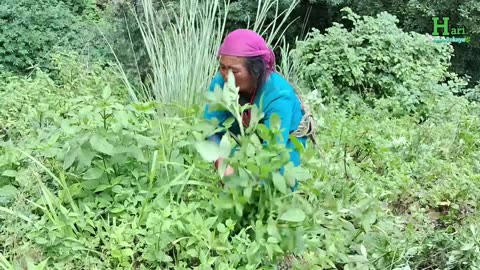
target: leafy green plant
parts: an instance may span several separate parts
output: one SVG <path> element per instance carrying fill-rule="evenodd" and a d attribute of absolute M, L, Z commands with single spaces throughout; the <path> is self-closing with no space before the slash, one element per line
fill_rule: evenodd
<path fill-rule="evenodd" d="M 344 18 L 349 20 L 352 24 L 351 30 L 340 24 L 336 23 L 322 34 L 317 30 L 313 30 L 304 41 L 299 41 L 294 53 L 297 65 L 302 67 L 299 71 L 299 77 L 304 88 L 318 91 L 325 103 L 337 100 L 343 101 L 351 97 L 352 93 L 358 94 L 367 100 L 385 97 L 395 97 L 404 111 L 409 112 L 414 112 L 425 103 L 430 96 L 434 95 L 434 85 L 447 79 L 449 75 L 447 71 L 452 50 L 448 45 L 430 42 L 427 37 L 416 33 L 406 33 L 397 27 L 398 19 L 384 11 L 375 17 L 359 16 L 346 7 L 343 11 L 347 14 Z"/>
<path fill-rule="evenodd" d="M 238 102 L 239 96 L 233 74 L 230 70 L 227 82 L 223 90 L 217 86 L 214 92 L 208 94 L 208 101 L 213 110 L 227 110 L 234 116 L 223 125 L 227 131 L 234 122 L 242 123 L 241 114 L 248 109 L 252 109 L 252 116 L 248 129 L 241 126 L 239 137 L 232 134 L 223 137 L 219 145 L 211 141 L 204 141 L 197 143 L 197 149 L 204 159 L 211 162 L 224 157 L 226 162 L 218 169 L 219 176 L 223 175 L 227 165 L 231 165 L 235 170 L 235 174 L 225 179 L 226 190 L 220 197 L 216 204 L 223 210 L 221 215 L 230 217 L 235 214 L 239 229 L 251 226 L 256 239 L 269 255 L 270 259 L 274 259 L 280 254 L 293 251 L 297 248 L 302 248 L 300 243 L 303 227 L 303 223 L 306 219 L 305 214 L 299 205 L 292 204 L 289 190 L 294 184 L 294 178 L 303 181 L 308 179 L 308 173 L 300 167 L 294 168 L 292 164 L 288 162 L 289 158 L 287 148 L 277 142 L 277 136 L 281 136 L 280 127 L 280 118 L 272 117 L 272 128 L 268 129 L 265 125 L 259 122 L 263 117 L 257 107 L 249 105 L 240 106 Z M 297 141 L 298 148 L 301 152 L 304 148 Z M 280 168 L 285 167 L 284 175 L 280 174 Z M 234 149 L 238 149 L 231 158 L 230 154 Z"/>
<path fill-rule="evenodd" d="M 31 72 L 33 67 L 40 67 L 45 70 L 49 68 L 49 55 L 58 51 L 70 49 L 80 51 L 87 55 L 95 55 L 98 59 L 103 53 L 94 50 L 97 45 L 94 40 L 96 37 L 96 29 L 92 20 L 86 18 L 76 14 L 67 6 L 65 2 L 57 0 L 32 1 L 24 0 L 5 0 L 0 5 L 0 68 L 4 70 L 22 73 L 23 74 Z M 95 52 L 88 52 L 88 48 Z"/>

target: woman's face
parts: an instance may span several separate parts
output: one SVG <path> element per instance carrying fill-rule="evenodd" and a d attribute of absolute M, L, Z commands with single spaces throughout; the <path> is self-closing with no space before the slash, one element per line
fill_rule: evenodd
<path fill-rule="evenodd" d="M 246 66 L 245 58 L 241 57 L 222 55 L 220 58 L 220 69 L 219 67 L 220 72 L 223 77 L 226 83 L 228 75 L 228 70 L 231 68 L 235 78 L 236 86 L 240 88 L 240 93 L 245 94 L 252 94 L 255 88 L 255 83 Z"/>

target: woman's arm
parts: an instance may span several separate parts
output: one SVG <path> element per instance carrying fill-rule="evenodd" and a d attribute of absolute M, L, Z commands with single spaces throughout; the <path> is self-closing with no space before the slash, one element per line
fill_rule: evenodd
<path fill-rule="evenodd" d="M 264 112 L 264 123 L 269 130 L 271 126 L 271 119 L 274 114 L 278 115 L 280 119 L 280 124 L 281 136 L 276 136 L 277 142 L 286 145 L 289 139 L 290 129 L 292 123 L 293 110 L 294 100 L 292 95 L 286 94 L 280 94 L 273 99 L 267 105 Z M 266 142 L 263 143 L 266 144 Z"/>

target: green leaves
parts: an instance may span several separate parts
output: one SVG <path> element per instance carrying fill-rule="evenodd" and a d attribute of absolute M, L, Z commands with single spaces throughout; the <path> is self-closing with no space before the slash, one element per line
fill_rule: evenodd
<path fill-rule="evenodd" d="M 274 172 L 273 174 L 272 172 L 272 177 L 273 183 L 276 189 L 280 191 L 282 194 L 286 194 L 287 192 L 287 187 L 285 179 L 280 173 L 276 172 Z"/>
<path fill-rule="evenodd" d="M 239 98 L 238 93 L 239 95 L 239 87 L 236 86 L 235 82 L 235 78 L 233 73 L 231 69 L 229 69 L 227 77 L 227 81 L 225 82 L 225 86 L 223 90 L 223 101 L 225 104 L 227 108 L 237 108 L 238 106 L 238 102 Z"/>
<path fill-rule="evenodd" d="M 17 195 L 18 189 L 11 185 L 5 185 L 1 187 L 0 188 L 0 202 L 1 204 L 2 197 L 7 198 L 13 198 Z"/>
<path fill-rule="evenodd" d="M 296 208 L 292 208 L 283 213 L 279 218 L 279 220 L 290 222 L 298 222 L 296 223 L 302 222 L 305 220 L 306 216 L 304 212 L 300 209 Z"/>
<path fill-rule="evenodd" d="M 203 141 L 195 143 L 195 146 L 197 150 L 205 161 L 211 162 L 216 161 L 220 156 L 219 150 L 220 150 L 219 146 L 214 142 L 210 141 Z"/>
<path fill-rule="evenodd" d="M 187 117 L 157 117 L 154 108 L 165 104 L 130 104 L 114 94 L 125 91 L 105 76 L 81 77 L 74 73 L 72 82 L 62 88 L 40 75 L 26 79 L 10 78 L 0 81 L 0 93 L 13 93 L 0 100 L 1 119 L 6 119 L 7 127 L 0 126 L 0 134 L 8 134 L 8 140 L 0 144 L 0 238 L 7 262 L 16 259 L 10 255 L 32 248 L 41 252 L 36 261 L 49 257 L 57 268 L 74 265 L 106 269 L 139 267 L 149 269 L 167 269 L 195 267 L 209 269 L 258 269 L 293 261 L 282 256 L 295 252 L 300 258 L 304 269 L 382 269 L 427 266 L 435 256 L 448 259 L 449 268 L 462 268 L 478 259 L 476 203 L 478 199 L 478 106 L 458 98 L 447 98 L 434 104 L 436 112 L 420 125 L 413 118 L 394 117 L 392 112 L 359 106 L 353 97 L 348 104 L 356 110 L 349 114 L 344 107 L 324 106 L 321 95 L 312 94 L 309 100 L 316 100 L 315 113 L 321 130 L 318 149 L 307 145 L 308 159 L 303 154 L 300 168 L 288 163 L 288 150 L 272 141 L 274 133 L 263 124 L 253 125 L 260 117 L 260 110 L 252 106 L 251 126 L 238 138 L 239 148 L 228 131 L 219 144 L 197 140 L 215 129 L 206 124 L 198 125 L 197 108 L 184 108 Z M 367 77 L 376 78 L 363 62 L 369 59 L 356 54 L 353 44 L 343 51 L 343 46 L 333 46 L 339 53 L 329 55 L 351 63 L 316 78 L 316 69 L 331 65 L 326 61 L 300 70 L 311 75 L 312 82 L 327 85 L 321 90 L 330 91 L 329 80 L 354 88 Z M 220 179 L 204 160 L 213 161 L 223 156 L 236 172 L 233 176 Z M 40 162 L 33 164 L 7 149 L 12 144 L 32 154 Z M 243 108 L 236 105 L 235 89 L 230 89 L 229 104 L 235 119 Z M 399 60 L 384 54 L 371 57 L 375 64 Z M 289 192 L 295 178 L 301 181 L 299 192 Z M 398 82 L 393 77 L 377 82 L 386 85 Z M 279 119 L 271 119 L 272 129 L 278 128 Z M 222 88 L 213 97 L 223 99 Z M 431 211 L 440 215 L 430 222 Z M 77 67 L 63 65 L 65 72 Z M 52 172 L 39 170 L 40 163 Z M 450 205 L 437 204 L 444 201 L 455 202 Z M 283 166 L 285 170 L 283 176 L 277 171 Z M 377 26 L 367 31 L 379 31 Z M 416 68 L 413 60 L 409 68 Z M 394 138 L 405 138 L 400 143 Z"/>
<path fill-rule="evenodd" d="M 264 117 L 264 113 L 254 104 L 250 109 L 251 110 L 250 113 L 251 118 L 250 119 L 248 128 L 246 130 L 247 134 L 252 134 L 253 132 L 256 128 L 260 120 Z M 260 101 L 260 104 L 262 104 L 262 101 Z"/>
<path fill-rule="evenodd" d="M 211 162 L 215 161 L 220 158 L 228 158 L 231 150 L 231 147 L 229 139 L 225 135 L 221 140 L 220 145 L 219 145 L 212 141 L 208 140 L 197 142 L 195 143 L 195 147 L 203 159 L 209 162 Z"/>
<path fill-rule="evenodd" d="M 338 104 L 346 107 L 355 97 L 367 101 L 369 105 L 374 105 L 373 99 L 381 99 L 387 97 L 398 103 L 404 113 L 408 113 L 424 110 L 423 103 L 427 102 L 429 96 L 439 94 L 432 89 L 432 83 L 441 83 L 448 74 L 449 60 L 453 51 L 448 45 L 431 42 L 421 34 L 407 32 L 398 27 L 396 18 L 390 14 L 383 12 L 374 17 L 368 16 L 362 17 L 352 12 L 348 7 L 342 10 L 353 24 L 353 29 L 348 29 L 340 24 L 328 28 L 325 35 L 314 29 L 305 41 L 299 42 L 293 53 L 293 59 L 300 68 L 299 75 L 302 84 L 307 89 L 319 89 L 323 104 Z"/>
<path fill-rule="evenodd" d="M 97 167 L 93 167 L 86 171 L 83 177 L 86 180 L 92 180 L 100 178 L 103 174 L 103 170 L 102 169 Z"/>
<path fill-rule="evenodd" d="M 108 142 L 104 137 L 98 134 L 94 134 L 90 139 L 89 141 L 92 148 L 97 151 L 111 156 L 115 154 L 115 149 L 113 145 Z"/>
<path fill-rule="evenodd" d="M 279 115 L 274 113 L 274 114 L 271 115 L 270 120 L 270 128 L 275 131 L 279 131 L 281 126 L 281 120 L 279 116 Z M 286 139 L 285 137 L 284 139 Z"/>
<path fill-rule="evenodd" d="M 59 0 L 53 0 L 38 2 L 31 2 L 27 0 L 5 0 L 0 2 L 0 22 L 2 25 L 2 37 L 10 42 L 2 42 L 3 46 L 0 52 L 0 57 L 2 65 L 2 70 L 12 71 L 22 73 L 27 72 L 28 68 L 37 63 L 43 63 L 42 69 L 47 69 L 52 68 L 49 62 L 49 57 L 51 53 L 57 51 L 59 47 L 82 50 L 86 43 L 90 43 L 91 39 L 95 36 L 95 26 L 93 22 L 82 16 L 78 16 Z M 15 16 L 19 16 L 23 18 L 22 22 L 14 20 Z M 93 53 L 102 53 L 99 50 Z M 42 21 L 37 18 L 44 18 Z"/>
<path fill-rule="evenodd" d="M 102 94 L 102 98 L 106 100 L 107 99 L 111 96 L 111 87 L 108 85 L 103 89 Z"/>

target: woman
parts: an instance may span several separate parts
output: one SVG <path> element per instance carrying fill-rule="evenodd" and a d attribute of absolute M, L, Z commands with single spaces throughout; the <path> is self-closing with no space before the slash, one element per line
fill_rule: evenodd
<path fill-rule="evenodd" d="M 264 39 L 252 30 L 240 29 L 232 32 L 226 37 L 218 52 L 220 63 L 219 71 L 210 84 L 209 91 L 213 91 L 216 85 L 223 87 L 228 75 L 228 70 L 231 69 L 234 75 L 236 84 L 239 88 L 240 100 L 242 106 L 246 102 L 257 105 L 264 113 L 263 123 L 269 128 L 271 115 L 276 114 L 281 118 L 282 142 L 291 150 L 290 159 L 295 166 L 300 166 L 300 155 L 289 138 L 290 134 L 294 133 L 300 142 L 305 146 L 308 134 L 312 129 L 311 122 L 305 125 L 306 120 L 311 120 L 309 115 L 305 113 L 302 103 L 292 86 L 275 70 L 275 57 L 273 51 L 269 49 Z M 211 112 L 206 104 L 204 118 L 208 120 L 216 119 L 222 124 L 231 114 L 227 112 Z M 209 138 L 219 143 L 223 133 L 217 133 Z M 228 166 L 224 176 L 233 175 L 233 168 Z M 248 113 L 243 118 L 244 126 L 249 123 Z M 215 161 L 215 166 L 217 170 L 223 159 Z M 297 181 L 292 191 L 296 190 L 298 185 Z M 263 95 L 263 105 L 259 102 Z M 305 133 L 305 126 L 308 130 Z"/>

